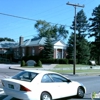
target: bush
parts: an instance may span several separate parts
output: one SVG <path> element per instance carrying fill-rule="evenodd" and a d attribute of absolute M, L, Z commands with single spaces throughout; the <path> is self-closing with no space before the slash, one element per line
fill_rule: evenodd
<path fill-rule="evenodd" d="M 21 59 L 24 60 L 26 62 L 29 60 L 33 60 L 37 62 L 39 60 L 39 56 L 35 55 L 36 56 L 25 56 Z"/>
<path fill-rule="evenodd" d="M 68 64 L 68 59 L 63 59 L 63 64 Z"/>
<path fill-rule="evenodd" d="M 70 59 L 68 60 L 69 64 L 73 64 L 73 59 Z"/>
<path fill-rule="evenodd" d="M 39 60 L 38 59 L 37 66 L 42 67 L 42 62 Z"/>
<path fill-rule="evenodd" d="M 21 63 L 21 67 L 24 66 L 26 66 L 26 64 L 24 60 L 22 60 Z"/>
<path fill-rule="evenodd" d="M 68 59 L 41 59 L 42 63 L 49 64 L 68 64 Z"/>
<path fill-rule="evenodd" d="M 56 59 L 56 61 L 55 59 L 56 63 L 61 64 L 68 64 L 68 59 Z"/>
<path fill-rule="evenodd" d="M 55 59 L 55 63 L 58 64 L 59 64 L 59 59 Z"/>

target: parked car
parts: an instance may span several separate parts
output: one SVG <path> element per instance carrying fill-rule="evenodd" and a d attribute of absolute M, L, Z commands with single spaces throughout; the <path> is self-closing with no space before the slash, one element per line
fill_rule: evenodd
<path fill-rule="evenodd" d="M 4 91 L 6 94 L 19 99 L 28 100 L 49 100 L 61 98 L 66 97 L 73 96 L 77 96 L 81 98 L 83 98 L 85 93 L 86 93 L 86 89 L 84 85 L 78 82 L 70 80 L 70 79 L 66 77 L 61 74 L 54 72 L 50 71 L 36 70 L 25 70 L 21 72 L 10 78 L 3 79 L 1 80 L 3 87 Z"/>

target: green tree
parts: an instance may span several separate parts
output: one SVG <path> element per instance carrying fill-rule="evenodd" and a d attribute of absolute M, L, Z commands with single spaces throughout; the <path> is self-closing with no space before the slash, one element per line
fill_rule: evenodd
<path fill-rule="evenodd" d="M 43 52 L 43 58 L 46 59 L 53 59 L 53 55 L 54 51 L 52 41 L 50 37 L 51 36 L 47 36 L 45 43 L 45 44 Z"/>
<path fill-rule="evenodd" d="M 87 64 L 88 63 L 90 55 L 90 51 L 89 44 L 87 40 L 85 38 L 87 34 L 86 33 L 88 29 L 89 25 L 87 20 L 87 16 L 86 18 L 85 14 L 83 10 L 81 10 L 77 13 L 77 17 L 76 18 L 77 18 L 76 29 L 76 55 L 77 63 L 84 64 L 82 63 Z M 68 49 L 67 49 L 69 54 L 69 58 L 72 57 L 73 57 L 73 53 L 74 43 L 74 35 L 73 32 L 69 40 L 68 45 Z M 72 25 L 71 28 L 73 31 L 75 27 L 75 19 L 75 17 Z"/>
<path fill-rule="evenodd" d="M 97 6 L 99 7 L 95 7 L 92 13 L 92 18 L 89 19 L 91 24 L 90 27 L 89 32 L 90 32 L 89 36 L 90 34 L 90 37 L 95 37 L 95 41 L 93 43 L 94 46 L 93 46 L 93 50 L 90 51 L 92 51 L 92 54 L 94 49 L 95 55 L 94 54 L 95 61 L 96 59 L 99 65 L 100 63 L 100 5 Z"/>
<path fill-rule="evenodd" d="M 86 36 L 87 34 L 84 33 L 87 32 L 89 27 L 89 24 L 86 16 L 83 10 L 81 10 L 77 13 L 76 18 L 76 22 L 77 20 L 76 25 L 76 30 L 79 36 L 83 34 L 84 35 Z M 73 31 L 75 27 L 75 17 L 72 25 L 71 28 Z"/>
<path fill-rule="evenodd" d="M 6 38 L 0 38 L 0 41 L 6 41 L 4 40 L 9 41 L 13 41 L 14 43 L 14 40 L 10 38 L 4 37 Z"/>
<path fill-rule="evenodd" d="M 89 61 L 90 57 L 90 53 L 89 42 L 83 37 L 81 37 L 81 43 L 78 39 L 78 34 L 76 34 L 76 41 L 77 39 L 76 44 L 76 55 L 77 63 L 80 64 L 87 64 Z M 73 32 L 68 41 L 67 53 L 68 51 L 68 57 L 69 59 L 73 59 L 73 55 L 74 57 L 73 52 L 74 44 L 73 46 L 74 42 L 74 35 Z"/>
<path fill-rule="evenodd" d="M 96 39 L 98 35 L 99 37 L 100 35 L 100 4 L 97 8 L 96 6 L 92 13 L 92 15 L 93 17 L 89 19 L 91 23 L 89 31 L 90 31 L 90 36 L 94 36 Z"/>
<path fill-rule="evenodd" d="M 34 27 L 37 29 L 38 33 L 38 36 L 41 37 L 47 37 L 48 35 L 52 38 L 59 39 L 63 38 L 64 39 L 67 37 L 68 33 L 68 31 L 67 31 L 65 26 L 63 25 L 59 25 L 59 27 L 56 23 L 56 25 L 52 25 L 48 22 L 40 20 L 39 20 L 35 23 Z"/>

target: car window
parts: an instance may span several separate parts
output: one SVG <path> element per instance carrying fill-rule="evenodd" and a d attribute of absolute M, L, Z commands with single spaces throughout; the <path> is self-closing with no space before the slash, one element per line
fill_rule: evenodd
<path fill-rule="evenodd" d="M 50 76 L 53 80 L 55 82 L 67 82 L 67 79 L 64 77 L 60 75 L 56 74 L 50 74 Z"/>
<path fill-rule="evenodd" d="M 17 79 L 18 80 L 31 82 L 37 75 L 38 73 L 31 72 L 25 71 L 22 72 L 12 77 L 13 79 Z"/>
<path fill-rule="evenodd" d="M 46 73 L 42 78 L 41 82 L 43 83 L 47 83 L 52 82 L 52 81 L 48 75 Z"/>

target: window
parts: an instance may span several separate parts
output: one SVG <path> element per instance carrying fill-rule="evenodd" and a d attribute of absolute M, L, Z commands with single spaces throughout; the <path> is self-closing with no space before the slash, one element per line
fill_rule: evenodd
<path fill-rule="evenodd" d="M 48 75 L 47 74 L 43 76 L 41 82 L 43 83 L 47 83 L 52 82 L 52 81 Z"/>
<path fill-rule="evenodd" d="M 27 72 L 29 71 L 24 71 L 12 77 L 14 79 L 25 81 L 31 82 L 38 74 L 39 73 Z"/>
<path fill-rule="evenodd" d="M 17 54 L 15 55 L 19 56 L 19 48 L 17 48 L 16 52 Z"/>
<path fill-rule="evenodd" d="M 67 79 L 62 76 L 61 76 L 57 74 L 50 74 L 50 76 L 53 80 L 55 82 L 67 82 Z"/>
<path fill-rule="evenodd" d="M 26 49 L 22 48 L 22 56 L 25 56 L 25 50 Z"/>
<path fill-rule="evenodd" d="M 33 47 L 32 49 L 32 55 L 34 56 L 35 55 L 35 51 Z"/>

